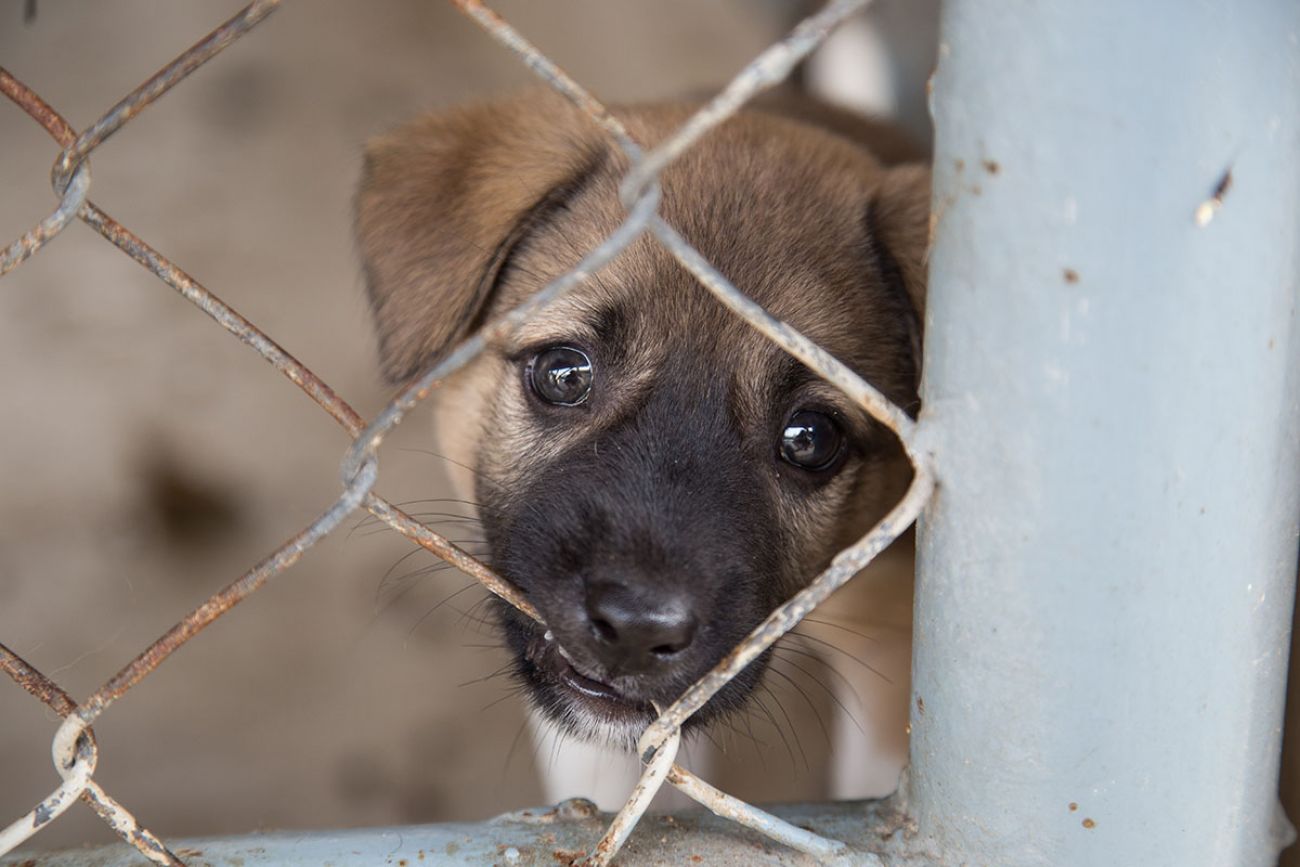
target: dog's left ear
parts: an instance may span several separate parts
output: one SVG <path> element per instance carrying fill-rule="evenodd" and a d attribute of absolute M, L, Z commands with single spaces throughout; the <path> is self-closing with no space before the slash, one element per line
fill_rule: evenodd
<path fill-rule="evenodd" d="M 931 181 L 929 168 L 918 163 L 891 168 L 885 171 L 871 199 L 868 211 L 868 229 L 896 266 L 904 287 L 920 322 L 924 322 L 927 261 L 930 239 L 930 197 Z"/>
<path fill-rule="evenodd" d="M 558 96 L 531 92 L 511 100 L 467 106 L 426 116 L 369 143 L 356 208 L 356 227 L 377 334 L 383 372 L 390 382 L 404 381 L 444 355 L 485 321 L 510 253 L 592 176 L 604 157 L 606 146 L 601 132 Z"/>

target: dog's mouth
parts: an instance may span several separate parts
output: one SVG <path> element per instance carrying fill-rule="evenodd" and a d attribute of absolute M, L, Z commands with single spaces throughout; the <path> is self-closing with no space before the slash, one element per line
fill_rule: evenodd
<path fill-rule="evenodd" d="M 620 671 L 593 657 L 593 649 L 566 639 L 564 629 L 543 626 L 502 601 L 498 609 L 507 642 L 515 656 L 515 675 L 527 690 L 534 706 L 552 721 L 573 734 L 589 740 L 601 740 L 620 747 L 633 747 L 639 734 L 660 715 L 654 708 L 670 706 L 732 646 L 732 635 L 723 636 L 717 655 L 700 653 L 675 665 L 666 664 L 653 671 Z M 743 707 L 767 667 L 767 654 L 763 654 L 722 688 L 684 722 L 684 729 L 693 729 Z"/>
<path fill-rule="evenodd" d="M 544 680 L 567 691 L 571 698 L 612 718 L 623 720 L 633 719 L 646 720 L 654 715 L 650 703 L 630 697 L 605 680 L 592 668 L 584 664 L 567 651 L 549 629 L 539 635 L 534 635 L 527 645 L 526 658 Z"/>

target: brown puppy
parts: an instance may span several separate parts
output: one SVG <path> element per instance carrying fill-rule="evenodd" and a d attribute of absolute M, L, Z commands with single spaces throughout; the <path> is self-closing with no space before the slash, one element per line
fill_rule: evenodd
<path fill-rule="evenodd" d="M 493 565 L 535 603 L 550 628 L 545 631 L 503 604 L 497 613 L 536 706 L 577 734 L 630 745 L 653 714 L 651 703 L 668 704 L 895 503 L 910 475 L 896 441 L 842 395 L 719 305 L 654 241 L 646 236 L 605 269 L 522 325 L 505 349 L 484 354 L 437 392 L 440 449 L 472 471 L 459 479 L 479 505 Z M 625 216 L 616 191 L 628 162 L 593 124 L 554 95 L 534 93 L 515 100 L 460 109 L 421 119 L 371 143 L 358 202 L 357 223 L 385 374 L 395 382 L 411 377 L 495 315 L 514 307 L 607 237 Z M 928 173 L 921 166 L 887 166 L 861 138 L 866 133 L 897 157 L 897 139 L 832 113 L 788 108 L 745 111 L 710 134 L 663 173 L 661 215 L 743 292 L 814 340 L 905 408 L 916 411 L 929 197 Z M 651 146 L 688 118 L 690 106 L 661 105 L 616 110 L 636 139 Z M 717 695 L 692 722 L 742 707 L 768 664 L 764 657 Z M 881 593 L 857 593 L 854 621 L 871 623 L 875 607 L 905 608 L 909 586 L 904 575 Z"/>

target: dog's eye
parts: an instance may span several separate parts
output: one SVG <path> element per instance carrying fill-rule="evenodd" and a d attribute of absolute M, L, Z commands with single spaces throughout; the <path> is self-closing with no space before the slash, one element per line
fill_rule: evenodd
<path fill-rule="evenodd" d="M 573 406 L 583 403 L 591 393 L 593 378 L 593 367 L 589 358 L 583 351 L 567 346 L 556 346 L 544 350 L 534 357 L 528 367 L 528 378 L 536 394 L 549 403 L 566 406 Z"/>
<path fill-rule="evenodd" d="M 805 410 L 794 413 L 787 422 L 782 433 L 780 452 L 783 459 L 789 463 L 803 469 L 814 471 L 826 469 L 840 456 L 842 441 L 842 435 L 838 426 L 830 416 L 820 412 Z"/>

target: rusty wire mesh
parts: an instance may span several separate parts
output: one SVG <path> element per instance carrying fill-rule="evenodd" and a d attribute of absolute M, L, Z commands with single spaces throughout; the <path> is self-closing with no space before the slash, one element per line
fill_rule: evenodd
<path fill-rule="evenodd" d="M 659 146 L 644 152 L 612 113 L 501 18 L 477 0 L 450 1 L 513 52 L 539 77 L 586 113 L 628 156 L 632 165 L 620 188 L 627 215 L 623 223 L 569 272 L 555 279 L 522 305 L 491 322 L 395 396 L 369 425 L 321 379 L 272 339 L 89 200 L 91 152 L 162 95 L 255 26 L 279 5 L 279 0 L 256 0 L 123 98 L 82 133 L 77 133 L 51 105 L 1 67 L 0 91 L 21 108 L 62 146 L 50 176 L 60 203 L 51 214 L 0 253 L 0 276 L 17 267 L 78 218 L 197 306 L 301 388 L 354 439 L 341 464 L 342 493 L 328 509 L 261 562 L 194 609 L 81 703 L 0 643 L 0 670 L 64 718 L 53 738 L 52 753 L 60 785 L 29 812 L 0 831 L 0 856 L 14 848 L 57 818 L 80 797 L 118 834 L 156 864 L 178 864 L 182 861 L 93 780 L 99 753 L 91 726 L 107 708 L 216 619 L 295 563 L 303 553 L 360 507 L 437 556 L 459 568 L 530 617 L 541 620 L 537 610 L 506 581 L 470 555 L 373 492 L 378 475 L 377 451 L 385 436 L 444 379 L 507 336 L 538 309 L 601 269 L 641 235 L 652 235 L 720 301 L 749 324 L 842 391 L 898 436 L 916 471 L 907 493 L 882 521 L 860 540 L 839 553 L 825 571 L 773 613 L 651 724 L 638 742 L 644 773 L 621 810 L 587 855 L 587 864 L 607 865 L 631 832 L 665 780 L 716 813 L 823 860 L 835 859 L 845 846 L 792 825 L 720 791 L 675 763 L 683 723 L 736 675 L 908 528 L 928 500 L 934 484 L 910 418 L 835 358 L 746 297 L 658 216 L 658 174 L 703 136 L 763 90 L 777 84 L 843 20 L 868 4 L 869 0 L 833 0 L 748 64 L 724 89 Z"/>

